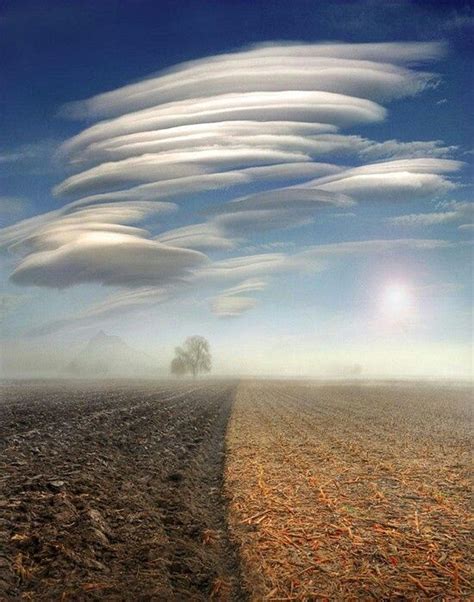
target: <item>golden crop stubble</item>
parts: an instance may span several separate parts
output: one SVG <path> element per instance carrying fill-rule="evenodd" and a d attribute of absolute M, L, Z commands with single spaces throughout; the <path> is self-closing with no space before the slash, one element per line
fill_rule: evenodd
<path fill-rule="evenodd" d="M 469 462 L 469 426 L 465 419 L 465 393 L 436 393 L 432 389 L 358 386 L 256 381 L 243 383 L 239 388 L 227 434 L 226 492 L 229 498 L 229 519 L 231 531 L 240 551 L 244 580 L 253 600 L 272 599 L 359 599 L 367 597 L 437 595 L 458 596 L 467 593 L 469 538 L 465 522 L 469 511 L 469 483 L 465 471 Z"/>

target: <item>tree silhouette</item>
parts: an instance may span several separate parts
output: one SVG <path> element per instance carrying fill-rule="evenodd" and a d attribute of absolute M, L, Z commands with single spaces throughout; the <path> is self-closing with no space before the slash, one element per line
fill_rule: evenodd
<path fill-rule="evenodd" d="M 175 357 L 172 361 L 171 363 L 170 370 L 172 374 L 179 377 L 185 375 L 187 371 L 187 367 L 185 362 L 182 357 Z"/>
<path fill-rule="evenodd" d="M 175 347 L 175 358 L 172 360 L 170 368 L 172 374 L 180 376 L 190 372 L 195 379 L 199 373 L 211 371 L 211 356 L 209 343 L 204 337 L 198 336 L 193 336 L 186 339 L 182 347 Z"/>

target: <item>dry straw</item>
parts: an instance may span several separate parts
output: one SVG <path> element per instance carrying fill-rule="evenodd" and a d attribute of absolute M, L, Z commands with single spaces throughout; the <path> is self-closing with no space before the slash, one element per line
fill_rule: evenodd
<path fill-rule="evenodd" d="M 227 435 L 228 455 L 226 471 L 226 486 L 229 499 L 231 531 L 240 550 L 244 580 L 253 600 L 351 600 L 414 599 L 453 600 L 467 599 L 472 591 L 468 572 L 472 555 L 469 506 L 470 484 L 468 473 L 470 459 L 469 394 L 466 390 L 433 389 L 426 386 L 349 386 L 267 383 L 256 382 L 240 389 Z"/>

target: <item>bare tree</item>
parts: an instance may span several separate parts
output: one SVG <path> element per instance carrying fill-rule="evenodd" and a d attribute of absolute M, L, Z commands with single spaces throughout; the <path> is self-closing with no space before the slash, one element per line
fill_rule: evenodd
<path fill-rule="evenodd" d="M 187 367 L 186 363 L 182 357 L 175 357 L 172 361 L 171 363 L 170 370 L 172 374 L 178 377 L 183 376 L 185 375 L 188 370 Z"/>
<path fill-rule="evenodd" d="M 209 372 L 211 369 L 211 356 L 209 343 L 204 337 L 198 336 L 193 336 L 186 339 L 183 347 L 176 347 L 175 352 L 176 356 L 171 363 L 171 372 L 180 376 L 190 372 L 195 379 L 200 372 Z"/>

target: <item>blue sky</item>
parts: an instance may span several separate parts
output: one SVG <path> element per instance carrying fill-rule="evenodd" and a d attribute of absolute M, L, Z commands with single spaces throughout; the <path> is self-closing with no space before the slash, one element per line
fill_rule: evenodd
<path fill-rule="evenodd" d="M 155 355 L 164 367 L 181 338 L 196 333 L 208 336 L 215 351 L 215 372 L 331 376 L 350 376 L 359 364 L 366 375 L 469 376 L 472 363 L 472 117 L 473 6 L 467 2 L 220 2 L 3 2 L 0 10 L 1 92 L 0 131 L 0 225 L 4 366 L 5 374 L 47 374 L 58 370 L 58 361 L 102 328 Z"/>

